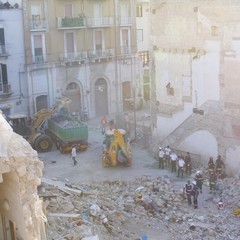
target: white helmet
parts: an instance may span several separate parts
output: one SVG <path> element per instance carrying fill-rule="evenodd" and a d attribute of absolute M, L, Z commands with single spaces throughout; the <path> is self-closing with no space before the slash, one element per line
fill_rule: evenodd
<path fill-rule="evenodd" d="M 160 148 L 159 146 L 159 150 L 162 150 L 161 146 Z"/>
<path fill-rule="evenodd" d="M 196 185 L 196 181 L 193 181 L 192 184 L 195 185 Z"/>
<path fill-rule="evenodd" d="M 200 174 L 201 172 L 199 170 L 195 173 L 197 174 Z"/>

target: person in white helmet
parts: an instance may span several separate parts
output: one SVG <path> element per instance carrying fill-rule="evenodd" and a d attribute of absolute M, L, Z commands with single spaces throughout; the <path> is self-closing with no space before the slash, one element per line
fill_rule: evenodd
<path fill-rule="evenodd" d="M 158 157 L 159 161 L 159 169 L 162 168 L 160 169 L 164 169 L 164 156 L 165 154 L 162 148 L 160 146 L 159 149 Z"/>

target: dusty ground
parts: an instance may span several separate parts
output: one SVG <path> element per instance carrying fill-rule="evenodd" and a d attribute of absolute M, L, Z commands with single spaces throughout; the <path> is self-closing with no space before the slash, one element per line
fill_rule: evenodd
<path fill-rule="evenodd" d="M 74 166 L 69 154 L 63 155 L 57 150 L 47 153 L 43 153 L 39 154 L 39 158 L 44 162 L 44 178 L 49 179 L 54 179 L 54 181 L 59 181 L 63 183 L 78 184 L 85 184 L 98 183 L 107 180 L 124 180 L 131 181 L 138 178 L 150 176 L 154 178 L 168 176 L 177 189 L 182 189 L 188 179 L 194 179 L 190 176 L 186 176 L 182 179 L 177 177 L 168 170 L 158 170 L 156 160 L 144 149 L 136 145 L 132 144 L 133 161 L 133 165 L 129 167 L 103 168 L 101 160 L 102 146 L 103 137 L 101 134 L 97 123 L 90 123 L 89 128 L 89 140 L 90 146 L 87 151 L 79 153 L 77 157 L 78 165 Z M 145 218 L 137 217 L 135 221 L 131 221 L 125 226 L 126 232 L 135 232 L 137 236 L 147 235 L 149 240 L 162 240 L 177 239 L 174 229 L 169 229 L 169 225 L 157 220 L 151 221 L 151 224 L 147 223 Z M 199 208 L 194 210 L 190 209 L 195 215 L 200 216 L 207 215 L 210 207 L 212 209 L 216 209 L 216 214 L 219 214 L 215 204 L 205 200 L 211 197 L 209 190 L 205 185 L 203 188 L 203 193 L 199 198 Z M 122 236 L 122 239 L 132 239 L 127 236 Z M 179 239 L 185 239 L 183 237 Z"/>

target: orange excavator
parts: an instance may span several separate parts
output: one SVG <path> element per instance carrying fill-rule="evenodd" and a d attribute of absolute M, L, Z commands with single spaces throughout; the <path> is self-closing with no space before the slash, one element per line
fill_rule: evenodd
<path fill-rule="evenodd" d="M 111 129 L 106 131 L 105 135 L 105 139 L 103 143 L 104 144 L 103 149 L 102 162 L 104 167 L 109 167 L 119 165 L 123 165 L 130 166 L 132 163 L 132 154 L 131 152 L 129 143 L 126 138 L 126 131 L 123 129 Z"/>

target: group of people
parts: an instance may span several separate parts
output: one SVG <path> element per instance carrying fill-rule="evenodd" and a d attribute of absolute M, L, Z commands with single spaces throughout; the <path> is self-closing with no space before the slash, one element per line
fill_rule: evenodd
<path fill-rule="evenodd" d="M 212 158 L 211 156 L 208 162 L 209 181 L 210 192 L 213 193 L 211 192 L 215 193 L 216 191 L 216 187 L 217 179 L 225 178 L 224 177 L 225 170 L 224 172 L 225 165 L 220 155 L 219 154 L 214 164 L 213 156 Z"/>
<path fill-rule="evenodd" d="M 174 152 L 176 151 L 172 151 L 168 145 L 166 148 L 159 147 L 158 157 L 159 163 L 159 168 L 162 169 L 166 168 L 170 168 L 172 172 L 177 172 L 178 175 L 176 176 L 181 177 L 179 176 L 183 177 L 184 172 L 187 174 L 191 174 L 192 168 L 190 153 L 188 151 L 186 155 L 187 156 L 179 155 L 179 156 Z"/>

